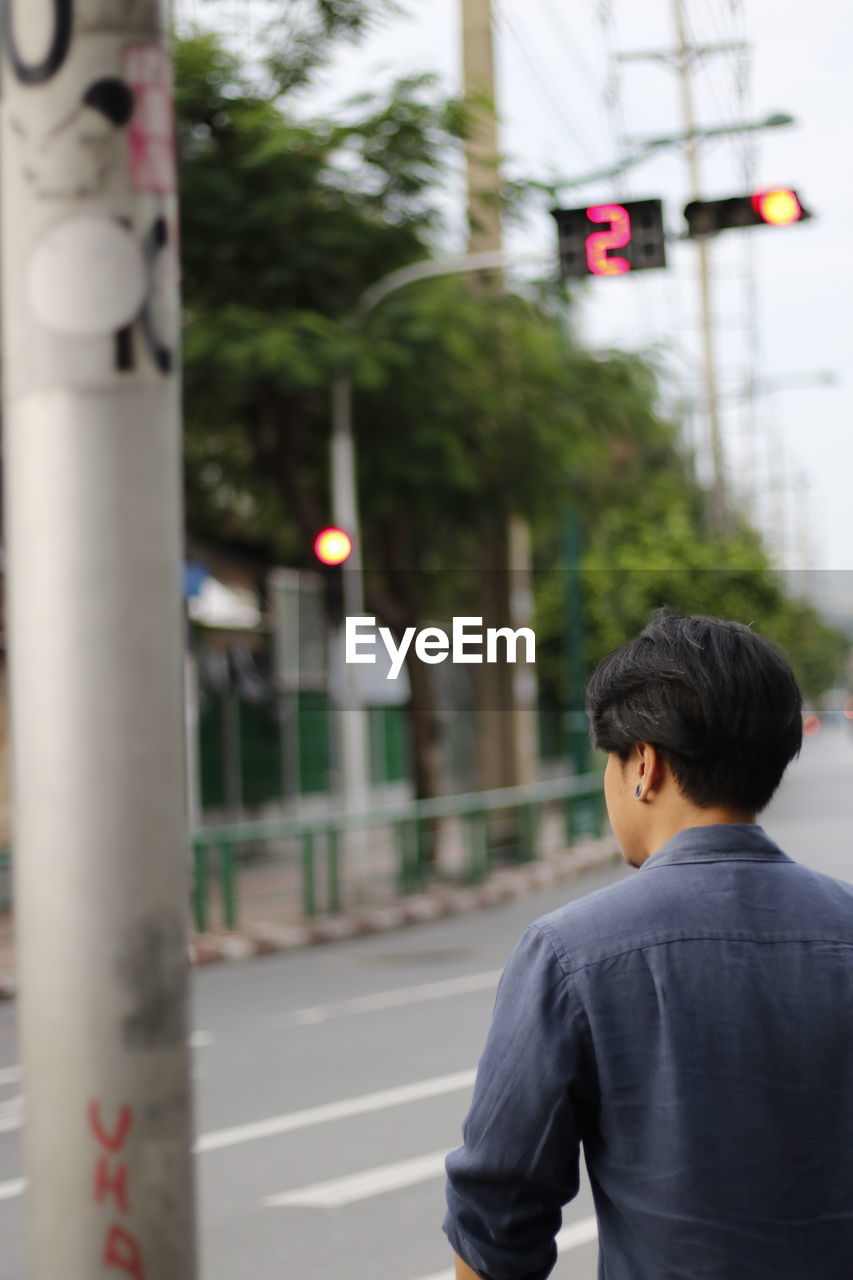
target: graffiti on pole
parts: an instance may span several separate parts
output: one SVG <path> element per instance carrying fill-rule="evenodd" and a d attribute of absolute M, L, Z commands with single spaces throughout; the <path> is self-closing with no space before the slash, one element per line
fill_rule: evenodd
<path fill-rule="evenodd" d="M 8 51 L 13 70 L 20 83 L 27 85 L 39 85 L 53 78 L 66 60 L 71 44 L 73 17 L 73 0 L 52 0 L 52 19 L 50 37 L 41 60 L 30 61 L 22 56 L 17 42 L 13 0 L 4 0 L 2 33 L 4 46 Z"/>
<path fill-rule="evenodd" d="M 120 1109 L 112 1131 L 105 1127 L 97 1100 L 89 1102 L 88 1117 L 89 1129 L 98 1146 L 98 1156 L 93 1179 L 93 1195 L 95 1203 L 100 1206 L 112 1201 L 114 1210 L 123 1217 L 112 1221 L 105 1226 L 101 1260 L 105 1270 L 115 1269 L 137 1280 L 145 1280 L 141 1247 L 137 1238 L 122 1220 L 130 1211 L 129 1168 L 120 1158 L 133 1126 L 133 1110 L 125 1104 Z"/>
<path fill-rule="evenodd" d="M 160 43 L 117 44 L 115 73 L 80 82 L 76 67 L 88 65 L 73 57 L 75 44 L 109 25 L 112 8 L 105 3 L 102 21 L 82 25 L 72 0 L 51 0 L 48 25 L 37 50 L 26 44 L 14 18 L 24 14 L 23 0 L 2 0 L 2 25 L 6 55 L 13 78 L 23 90 L 9 106 L 9 129 L 18 151 L 18 168 L 25 183 L 40 205 L 72 205 L 76 211 L 34 233 L 27 263 L 27 291 L 34 317 L 52 333 L 70 338 L 108 338 L 103 378 L 139 371 L 138 345 L 159 375 L 168 376 L 174 368 L 176 318 L 163 301 L 171 296 L 177 269 L 177 220 L 165 215 L 161 201 L 174 196 L 177 186 L 170 56 Z M 156 202 L 149 222 L 128 218 L 121 209 L 129 192 L 149 194 Z M 31 110 L 30 94 L 45 91 L 37 111 Z"/>
<path fill-rule="evenodd" d="M 131 87 L 136 105 L 135 113 L 128 132 L 130 174 L 134 189 L 164 195 L 173 193 L 176 188 L 175 134 L 171 93 L 171 62 L 166 50 L 158 46 L 131 46 L 125 51 L 124 64 L 125 76 Z"/>
<path fill-rule="evenodd" d="M 23 173 L 37 197 L 45 199 L 66 199 L 99 195 L 115 166 L 115 151 L 119 132 L 131 119 L 134 113 L 134 97 L 126 82 L 116 77 L 107 77 L 96 80 L 86 88 L 77 102 L 37 136 L 31 138 L 25 124 L 17 117 L 11 116 L 10 126 L 18 137 L 28 145 Z"/>

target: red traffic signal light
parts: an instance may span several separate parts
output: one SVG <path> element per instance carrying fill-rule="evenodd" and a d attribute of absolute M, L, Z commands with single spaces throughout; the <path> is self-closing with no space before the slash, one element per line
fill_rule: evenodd
<path fill-rule="evenodd" d="M 321 565 L 323 606 L 327 623 L 331 628 L 336 629 L 342 624 L 345 611 L 344 564 L 352 552 L 352 540 L 344 530 L 331 525 L 318 533 L 313 544 L 314 553 Z"/>
<path fill-rule="evenodd" d="M 350 536 L 343 530 L 336 527 L 327 527 L 316 536 L 314 543 L 314 552 L 318 560 L 323 564 L 329 566 L 337 566 L 343 564 L 349 556 L 352 550 L 352 542 Z"/>
<path fill-rule="evenodd" d="M 803 212 L 796 193 L 792 190 L 785 188 L 774 188 L 756 193 L 752 198 L 752 206 L 764 223 L 775 225 L 788 225 L 801 219 Z"/>
<path fill-rule="evenodd" d="M 787 226 L 806 219 L 812 216 L 802 205 L 796 192 L 790 188 L 774 187 L 749 194 L 716 200 L 698 200 L 690 202 L 683 211 L 688 226 L 687 237 L 694 238 L 713 235 L 723 230 L 759 225 Z"/>
<path fill-rule="evenodd" d="M 596 205 L 569 210 L 555 209 L 551 211 L 557 223 L 561 276 L 571 277 L 624 275 L 629 272 L 666 266 L 662 203 L 658 198 Z"/>

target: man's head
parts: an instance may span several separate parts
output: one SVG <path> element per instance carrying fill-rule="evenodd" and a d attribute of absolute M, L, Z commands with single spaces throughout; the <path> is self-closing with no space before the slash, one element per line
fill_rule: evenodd
<path fill-rule="evenodd" d="M 657 610 L 639 636 L 608 656 L 597 668 L 588 685 L 586 702 L 594 744 L 611 755 L 605 782 L 611 821 L 629 862 L 641 861 L 653 850 L 647 846 L 685 826 L 720 821 L 751 821 L 767 805 L 791 759 L 799 752 L 802 738 L 802 698 L 794 673 L 778 649 L 744 625 L 701 616 L 681 616 L 669 610 Z M 658 806 L 655 812 L 642 811 L 642 803 Z"/>

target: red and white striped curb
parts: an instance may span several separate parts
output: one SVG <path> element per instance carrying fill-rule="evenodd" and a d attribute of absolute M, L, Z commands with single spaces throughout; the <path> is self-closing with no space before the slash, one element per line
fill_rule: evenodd
<path fill-rule="evenodd" d="M 255 923 L 238 932 L 199 935 L 189 945 L 189 959 L 196 965 L 251 959 L 261 955 L 286 952 L 331 942 L 366 936 L 493 906 L 522 898 L 541 889 L 552 887 L 586 872 L 620 859 L 621 855 L 614 837 L 581 841 L 568 852 L 555 859 L 499 869 L 480 885 L 468 887 L 436 886 L 425 894 L 404 899 L 390 906 L 358 909 L 339 916 L 318 918 L 298 925 Z M 0 974 L 0 999 L 14 998 L 16 987 L 14 974 Z"/>

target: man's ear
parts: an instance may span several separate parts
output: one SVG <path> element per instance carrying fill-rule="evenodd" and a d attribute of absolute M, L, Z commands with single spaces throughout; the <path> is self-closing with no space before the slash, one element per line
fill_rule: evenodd
<path fill-rule="evenodd" d="M 666 764 L 661 754 L 653 744 L 645 742 L 636 744 L 638 775 L 644 798 L 648 798 L 652 794 L 659 789 L 666 773 Z"/>

